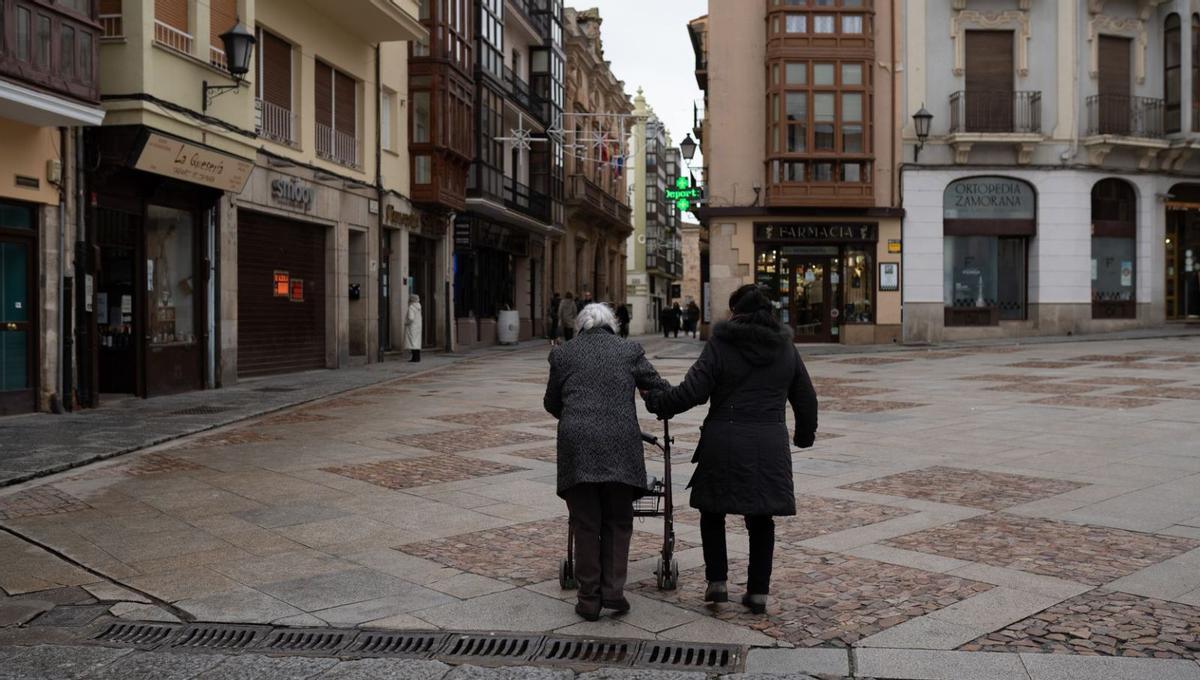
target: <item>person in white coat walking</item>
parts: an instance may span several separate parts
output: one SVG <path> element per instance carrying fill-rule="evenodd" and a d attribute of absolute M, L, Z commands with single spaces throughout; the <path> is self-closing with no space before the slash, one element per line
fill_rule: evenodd
<path fill-rule="evenodd" d="M 421 348 L 423 333 L 423 323 L 422 310 L 419 295 L 410 295 L 406 322 L 405 345 L 412 352 L 410 362 L 421 362 Z"/>

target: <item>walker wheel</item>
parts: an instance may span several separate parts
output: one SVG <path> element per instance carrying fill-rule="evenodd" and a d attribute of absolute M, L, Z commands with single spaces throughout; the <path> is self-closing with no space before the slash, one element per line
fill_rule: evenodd
<path fill-rule="evenodd" d="M 559 576 L 559 582 L 561 590 L 572 590 L 577 589 L 578 585 L 573 573 L 572 565 L 565 559 L 560 561 Z"/>
<path fill-rule="evenodd" d="M 677 560 L 674 559 L 670 560 L 669 567 L 664 568 L 664 562 L 660 557 L 657 562 L 655 571 L 657 578 L 657 586 L 659 590 L 674 590 L 678 587 L 679 571 Z"/>

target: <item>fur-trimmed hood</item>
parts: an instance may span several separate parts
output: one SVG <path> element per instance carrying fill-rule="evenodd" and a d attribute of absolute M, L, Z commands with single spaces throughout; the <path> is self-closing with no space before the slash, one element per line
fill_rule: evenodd
<path fill-rule="evenodd" d="M 780 349 L 792 342 L 792 332 L 788 326 L 782 325 L 776 328 L 735 320 L 730 320 L 717 323 L 714 328 L 714 337 L 732 345 L 753 365 L 759 366 L 769 364 L 779 357 Z"/>

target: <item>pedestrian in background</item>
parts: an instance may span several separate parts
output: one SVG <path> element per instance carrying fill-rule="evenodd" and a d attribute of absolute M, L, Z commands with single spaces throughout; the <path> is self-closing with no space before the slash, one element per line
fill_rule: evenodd
<path fill-rule="evenodd" d="M 671 314 L 671 329 L 673 333 L 673 337 L 678 338 L 679 332 L 683 323 L 684 315 L 679 303 L 675 302 L 672 306 L 670 314 Z"/>
<path fill-rule="evenodd" d="M 423 335 L 423 325 L 422 310 L 419 295 L 413 293 L 409 299 L 409 303 L 406 321 L 405 336 L 405 344 L 411 352 L 410 362 L 421 362 L 421 350 Z"/>
<path fill-rule="evenodd" d="M 698 325 L 701 315 L 700 309 L 694 300 L 689 299 L 685 312 L 685 334 L 690 333 L 693 338 L 697 338 L 697 333 Z"/>
<path fill-rule="evenodd" d="M 618 321 L 620 330 L 619 335 L 623 338 L 627 338 L 629 335 L 629 326 L 631 317 L 627 304 L 623 303 L 617 307 L 615 314 Z"/>
<path fill-rule="evenodd" d="M 658 317 L 660 326 L 665 338 L 669 338 L 671 329 L 672 313 L 670 306 L 664 303 L 663 307 L 660 308 Z"/>
<path fill-rule="evenodd" d="M 705 602 L 728 601 L 725 519 L 727 514 L 743 515 L 749 535 L 748 587 L 741 601 L 755 614 L 765 614 L 773 562 L 775 517 L 796 515 L 790 446 L 785 416 L 786 406 L 791 403 L 796 427 L 790 442 L 804 449 L 814 444 L 818 418 L 816 393 L 787 327 L 779 323 L 767 290 L 752 283 L 736 290 L 730 299 L 731 319 L 716 325 L 696 364 L 691 367 L 683 383 L 673 389 L 652 391 L 646 397 L 647 409 L 664 419 L 711 401 L 693 461 L 698 464 L 689 484 L 691 506 L 699 510 L 707 586 Z"/>
<path fill-rule="evenodd" d="M 578 311 L 572 292 L 568 291 L 560 303 L 558 311 L 558 320 L 561 325 L 564 342 L 570 341 L 574 335 L 575 321 Z"/>
<path fill-rule="evenodd" d="M 640 344 L 617 337 L 618 326 L 614 313 L 604 304 L 588 304 L 575 320 L 579 333 L 575 340 L 549 353 L 550 373 L 543 407 L 558 420 L 557 459 L 557 494 L 567 502 L 574 539 L 574 566 L 578 589 L 577 614 L 589 621 L 597 620 L 603 608 L 623 613 L 631 608 L 624 594 L 633 524 L 633 501 L 646 493 L 646 470 L 635 396 L 637 390 L 663 390 L 669 387 L 648 361 Z"/>
<path fill-rule="evenodd" d="M 583 291 L 580 298 L 576 300 L 576 313 L 580 312 L 585 307 L 593 302 L 592 297 L 592 293 L 589 291 Z"/>
<path fill-rule="evenodd" d="M 556 344 L 558 335 L 558 321 L 559 307 L 561 304 L 561 298 L 558 292 L 553 292 L 547 315 L 549 324 L 546 336 L 552 344 Z"/>

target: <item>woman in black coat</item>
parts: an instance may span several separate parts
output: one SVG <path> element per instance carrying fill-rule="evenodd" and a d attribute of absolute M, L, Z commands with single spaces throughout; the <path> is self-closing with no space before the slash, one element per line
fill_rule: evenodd
<path fill-rule="evenodd" d="M 666 389 L 669 385 L 650 364 L 639 344 L 617 337 L 617 319 L 605 304 L 588 304 L 574 321 L 579 332 L 575 339 L 550 353 L 550 374 L 544 399 L 544 408 L 558 420 L 557 461 L 558 465 L 557 494 L 567 502 L 575 543 L 575 575 L 579 586 L 576 613 L 588 620 L 597 621 L 602 607 L 622 612 L 631 608 L 623 593 L 633 524 L 633 501 L 646 493 L 646 468 L 635 398 L 637 390 Z"/>
<path fill-rule="evenodd" d="M 673 389 L 652 391 L 645 397 L 649 410 L 665 419 L 712 400 L 693 461 L 698 464 L 690 483 L 690 505 L 701 511 L 701 529 L 707 581 L 706 602 L 728 601 L 725 515 L 743 515 L 750 538 L 749 577 L 743 603 L 755 613 L 765 613 L 774 549 L 774 516 L 796 515 L 789 438 L 785 421 L 786 406 L 790 402 L 797 426 L 790 442 L 803 449 L 813 446 L 817 427 L 817 396 L 788 329 L 779 323 L 766 290 L 753 284 L 741 287 L 730 297 L 731 320 L 717 324 L 697 363 L 689 371 L 683 383 Z"/>

